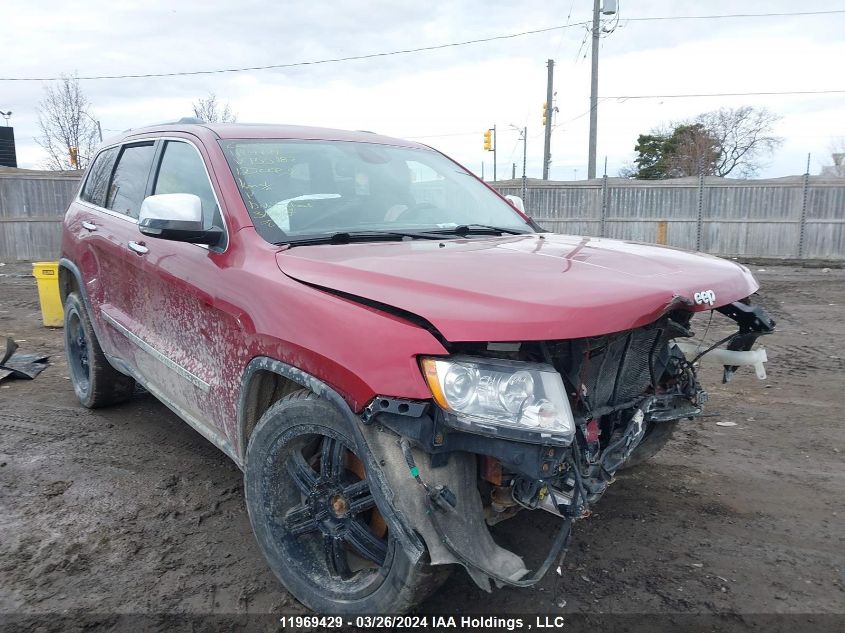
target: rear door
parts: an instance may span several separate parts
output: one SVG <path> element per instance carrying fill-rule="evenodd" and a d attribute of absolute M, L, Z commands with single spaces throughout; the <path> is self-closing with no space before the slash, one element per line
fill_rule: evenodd
<path fill-rule="evenodd" d="M 134 371 L 137 347 L 127 338 L 125 330 L 132 329 L 132 315 L 142 298 L 142 284 L 144 246 L 137 228 L 138 211 L 149 184 L 155 149 L 155 141 L 144 141 L 105 149 L 97 157 L 77 203 L 77 215 L 78 223 L 74 224 L 82 246 L 77 264 L 80 268 L 102 340 L 101 345 L 106 353 L 123 361 Z"/>

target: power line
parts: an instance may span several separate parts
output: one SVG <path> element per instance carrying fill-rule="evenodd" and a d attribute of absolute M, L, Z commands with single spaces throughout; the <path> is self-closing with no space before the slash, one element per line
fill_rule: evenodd
<path fill-rule="evenodd" d="M 148 78 L 229 73 L 267 70 L 345 62 L 444 49 L 515 38 L 585 25 L 586 22 L 553 26 L 514 33 L 469 40 L 415 48 L 373 53 L 346 57 L 258 66 L 235 68 L 159 73 L 112 75 L 81 76 L 76 79 L 83 80 Z M 58 81 L 63 77 L 46 77 L 30 78 L 0 77 L 0 81 Z"/>
<path fill-rule="evenodd" d="M 581 26 L 588 26 L 590 21 L 582 21 L 513 33 L 469 40 L 421 47 L 335 58 L 266 65 L 219 69 L 137 74 L 78 76 L 78 80 L 102 80 L 169 77 L 233 73 L 279 69 L 337 63 L 424 52 L 511 39 Z M 650 16 L 634 18 L 626 18 L 625 22 L 642 21 L 654 21 L 742 18 L 802 16 L 813 16 L 845 13 L 845 9 L 838 10 L 747 14 L 733 14 L 690 16 Z M 60 81 L 63 77 L 0 77 L 0 81 Z"/>
<path fill-rule="evenodd" d="M 735 96 L 766 96 L 789 95 L 820 94 L 844 94 L 845 90 L 835 89 L 830 90 L 805 90 L 783 91 L 745 92 L 721 93 L 701 93 L 679 94 L 651 95 L 630 95 L 608 96 L 603 97 L 603 99 L 616 99 L 622 101 L 632 99 L 674 98 L 720 97 Z"/>
<path fill-rule="evenodd" d="M 671 94 L 663 95 L 633 95 L 603 96 L 599 98 L 597 106 L 607 101 L 615 99 L 621 102 L 632 99 L 675 98 L 717 97 L 730 96 L 768 96 L 814 94 L 845 94 L 845 89 L 841 90 L 774 91 L 756 92 L 710 93 Z M 405 136 L 402 138 L 415 139 L 433 138 L 474 135 L 479 131 L 451 133 L 421 136 Z M 593 108 L 590 108 L 574 117 L 554 124 L 555 128 L 564 126 L 589 114 Z M 529 138 L 538 138 L 543 133 L 538 134 Z"/>
<path fill-rule="evenodd" d="M 627 22 L 636 21 L 680 20 L 712 19 L 733 18 L 783 17 L 792 16 L 807 16 L 837 14 L 845 13 L 845 9 L 837 10 L 815 11 L 769 13 L 704 15 L 694 16 L 661 16 L 626 18 L 622 19 Z"/>

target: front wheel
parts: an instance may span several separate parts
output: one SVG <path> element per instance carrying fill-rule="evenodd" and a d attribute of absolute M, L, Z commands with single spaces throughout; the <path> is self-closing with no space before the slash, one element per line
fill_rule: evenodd
<path fill-rule="evenodd" d="M 272 406 L 262 417 L 250 439 L 245 462 L 245 497 L 251 523 L 259 545 L 272 570 L 289 591 L 306 606 L 319 613 L 363 614 L 404 612 L 429 595 L 446 577 L 441 569 L 435 570 L 423 561 L 412 564 L 399 543 L 391 535 L 382 514 L 371 493 L 363 463 L 356 453 L 356 446 L 339 411 L 329 402 L 308 391 L 301 391 L 290 395 Z"/>

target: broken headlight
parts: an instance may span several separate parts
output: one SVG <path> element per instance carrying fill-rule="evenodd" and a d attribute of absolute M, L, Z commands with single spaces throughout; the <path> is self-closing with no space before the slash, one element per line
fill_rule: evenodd
<path fill-rule="evenodd" d="M 466 357 L 436 358 L 428 357 L 421 360 L 423 373 L 434 398 L 438 405 L 451 415 L 448 420 L 456 427 L 471 431 L 497 435 L 508 435 L 507 431 L 529 432 L 537 439 L 549 438 L 569 441 L 574 433 L 574 423 L 571 410 L 560 375 L 550 365 L 515 361 Z"/>

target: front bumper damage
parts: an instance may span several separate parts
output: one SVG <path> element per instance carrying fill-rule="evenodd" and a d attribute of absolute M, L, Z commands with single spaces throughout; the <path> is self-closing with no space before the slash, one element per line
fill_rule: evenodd
<path fill-rule="evenodd" d="M 561 561 L 566 552 L 573 521 L 590 515 L 590 509 L 614 479 L 615 474 L 643 440 L 649 426 L 699 415 L 707 395 L 696 380 L 694 365 L 703 359 L 725 365 L 723 378 L 726 383 L 740 366 L 753 366 L 759 378 L 765 378 L 766 350 L 750 350 L 758 337 L 773 332 L 775 323 L 764 311 L 745 300 L 716 309 L 737 323 L 739 331 L 706 349 L 673 339 L 690 337 L 689 318 L 678 322 L 669 316 L 639 332 L 624 333 L 601 343 L 602 357 L 594 340 L 561 342 L 569 351 L 602 361 L 600 368 L 576 367 L 554 361 L 569 388 L 578 429 L 572 443 L 533 443 L 456 431 L 448 425 L 447 415 L 433 403 L 386 397 L 375 397 L 362 415 L 361 433 L 390 486 L 391 504 L 401 523 L 418 534 L 424 541 L 432 564 L 461 564 L 480 588 L 490 592 L 493 585 L 527 586 L 539 581 L 555 560 Z M 518 554 L 496 545 L 488 526 L 525 508 L 547 510 L 563 520 L 544 563 L 532 574 Z M 487 472 L 491 464 L 514 475 L 505 486 L 492 486 L 492 492 L 483 497 L 480 485 L 493 480 Z M 676 374 L 670 385 L 660 384 L 656 376 L 671 369 Z M 638 346 L 647 354 L 647 362 L 631 356 Z M 555 348 L 551 344 L 543 351 L 551 361 Z M 605 366 L 609 356 L 619 363 Z M 614 375 L 612 381 L 604 380 L 605 373 Z"/>

